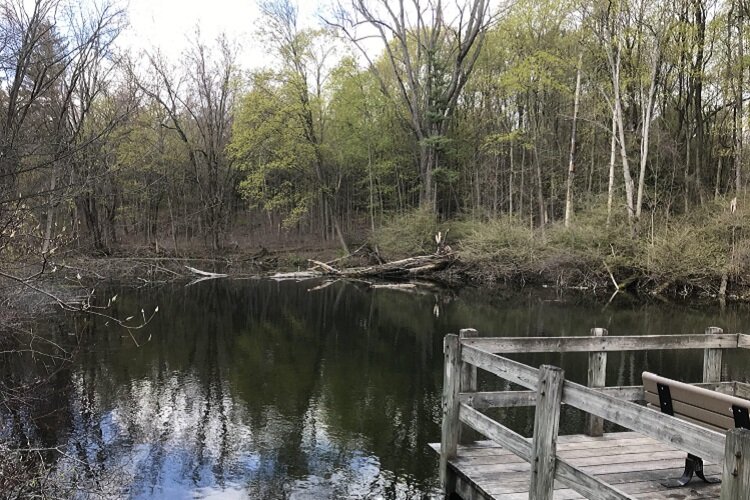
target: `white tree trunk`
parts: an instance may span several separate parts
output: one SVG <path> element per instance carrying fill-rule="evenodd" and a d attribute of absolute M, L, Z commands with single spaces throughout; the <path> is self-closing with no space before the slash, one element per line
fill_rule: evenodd
<path fill-rule="evenodd" d="M 643 106 L 642 117 L 640 156 L 639 180 L 635 215 L 636 219 L 640 219 L 642 210 L 643 199 L 645 180 L 645 175 L 649 150 L 649 141 L 650 127 L 657 86 L 658 75 L 661 57 L 660 56 L 660 49 L 657 47 L 651 70 L 651 75 L 646 105 Z"/>
<path fill-rule="evenodd" d="M 616 115 L 613 109 L 612 117 L 611 134 L 611 141 L 610 156 L 609 169 L 608 192 L 607 215 L 607 227 L 609 227 L 611 220 L 614 190 L 615 171 L 616 149 L 617 139 L 616 141 L 617 128 Z"/>
<path fill-rule="evenodd" d="M 581 77 L 582 54 L 579 54 L 577 69 L 575 93 L 574 96 L 574 106 L 572 123 L 571 140 L 566 195 L 566 202 L 564 223 L 565 227 L 569 227 L 572 214 L 572 193 L 573 181 L 575 173 L 575 164 L 574 162 L 576 139 L 577 117 L 579 104 Z"/>
<path fill-rule="evenodd" d="M 617 51 L 612 66 L 612 75 L 615 105 L 614 106 L 620 145 L 620 150 L 623 169 L 623 175 L 625 184 L 626 198 L 626 203 L 628 211 L 628 219 L 632 220 L 634 216 L 634 184 L 629 165 L 625 139 L 620 90 L 621 45 L 619 38 L 618 41 Z"/>

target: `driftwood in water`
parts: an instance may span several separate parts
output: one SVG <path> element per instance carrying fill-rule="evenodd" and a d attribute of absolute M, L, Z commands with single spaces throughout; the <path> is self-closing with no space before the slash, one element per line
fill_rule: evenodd
<path fill-rule="evenodd" d="M 211 280 L 221 278 L 225 278 L 230 275 L 222 273 L 217 273 L 205 271 L 195 268 L 188 266 L 184 266 L 196 276 L 187 286 L 193 285 L 207 280 Z"/>
<path fill-rule="evenodd" d="M 412 257 L 395 261 L 373 265 L 338 269 L 326 263 L 315 260 L 309 260 L 311 267 L 305 271 L 278 273 L 271 275 L 270 278 L 280 280 L 292 279 L 299 280 L 305 280 L 315 278 L 355 279 L 373 278 L 384 279 L 412 279 L 446 268 L 456 260 L 455 253 L 445 253 Z M 324 284 L 314 289 L 318 289 L 328 285 Z"/>
<path fill-rule="evenodd" d="M 333 276 L 343 278 L 382 278 L 386 279 L 410 278 L 447 268 L 455 259 L 455 253 L 446 253 L 412 257 L 395 261 L 375 265 L 347 268 L 338 270 L 328 264 L 317 261 L 310 260 L 312 266 L 308 272 L 316 272 L 320 276 Z"/>

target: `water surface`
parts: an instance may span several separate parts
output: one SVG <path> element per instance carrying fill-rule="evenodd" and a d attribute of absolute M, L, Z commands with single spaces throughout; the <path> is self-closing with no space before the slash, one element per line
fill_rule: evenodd
<path fill-rule="evenodd" d="M 390 290 L 369 290 L 360 285 L 340 283 L 313 292 L 311 283 L 214 280 L 187 287 L 179 285 L 137 290 L 113 287 L 107 294 L 119 294 L 112 313 L 123 318 L 159 306 L 160 312 L 146 329 L 135 334 L 140 348 L 121 330 L 94 318 L 59 319 L 48 330 L 63 338 L 80 337 L 82 352 L 72 366 L 55 376 L 55 393 L 27 415 L 3 414 L 2 439 L 60 447 L 64 454 L 55 458 L 60 473 L 78 474 L 82 483 L 94 484 L 116 496 L 131 498 L 369 498 L 406 499 L 436 496 L 437 460 L 426 444 L 439 440 L 442 335 L 470 326 L 489 336 L 586 335 L 592 327 L 607 327 L 612 335 L 700 333 L 708 326 L 719 326 L 730 332 L 748 330 L 750 310 L 737 306 L 722 311 L 713 306 L 645 305 L 618 299 L 608 306 L 584 297 L 560 297 L 549 291 L 496 292 L 477 291 L 412 293 Z M 608 369 L 608 385 L 637 384 L 643 368 L 691 382 L 701 379 L 702 351 L 610 354 Z M 517 356 L 534 366 L 547 362 L 563 366 L 569 379 L 585 382 L 586 358 L 583 354 Z M 513 428 L 530 436 L 533 423 L 530 409 L 514 409 L 494 412 Z M 732 354 L 724 368 L 726 377 L 748 381 L 748 356 Z M 568 409 L 563 414 L 562 432 L 580 432 L 582 416 Z M 28 366 L 9 360 L 4 367 L 5 378 L 28 374 Z M 488 377 L 479 379 L 484 389 L 507 387 Z"/>

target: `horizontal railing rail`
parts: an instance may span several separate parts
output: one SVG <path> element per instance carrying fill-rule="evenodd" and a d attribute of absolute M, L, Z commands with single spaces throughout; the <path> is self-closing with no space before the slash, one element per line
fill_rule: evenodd
<path fill-rule="evenodd" d="M 606 352 L 629 351 L 661 350 L 700 349 L 712 348 L 717 349 L 746 348 L 750 349 L 750 336 L 738 334 L 696 334 L 692 335 L 619 336 L 547 337 L 520 337 L 516 338 L 504 337 L 480 337 L 463 339 L 462 343 L 466 346 L 497 354 L 560 352 Z"/>
<path fill-rule="evenodd" d="M 525 390 L 523 391 L 508 391 L 462 392 L 459 396 L 459 402 L 480 409 L 536 406 L 536 391 Z M 643 386 L 613 386 L 611 387 L 592 388 L 592 390 L 626 401 L 645 401 L 645 392 Z M 691 385 L 719 392 L 724 394 L 747 398 L 750 393 L 750 385 L 736 382 L 721 382 L 719 383 L 696 383 Z"/>

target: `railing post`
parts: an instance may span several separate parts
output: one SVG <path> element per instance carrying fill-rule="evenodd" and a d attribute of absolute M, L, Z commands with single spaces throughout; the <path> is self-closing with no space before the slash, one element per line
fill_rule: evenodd
<path fill-rule="evenodd" d="M 441 484 L 446 494 L 452 493 L 452 487 L 448 472 L 448 460 L 456 456 L 459 435 L 460 423 L 458 418 L 459 406 L 459 397 L 461 378 L 460 349 L 460 341 L 458 335 L 450 334 L 444 337 L 444 373 L 442 403 L 442 420 L 440 466 L 440 478 Z"/>
<path fill-rule="evenodd" d="M 590 352 L 588 356 L 588 387 L 606 387 L 607 352 Z M 586 435 L 598 437 L 603 435 L 604 419 L 587 413 L 586 418 L 585 431 Z M 601 328 L 591 328 L 591 335 L 597 337 L 603 337 L 608 335 L 608 330 Z"/>
<path fill-rule="evenodd" d="M 750 430 L 738 428 L 729 431 L 726 436 L 724 464 L 723 469 L 720 500 L 747 500 L 750 489 Z"/>
<path fill-rule="evenodd" d="M 558 437 L 561 399 L 564 380 L 564 371 L 556 366 L 542 365 L 539 371 L 539 381 L 537 391 L 537 399 L 532 447 L 530 488 L 529 493 L 529 500 L 553 500 L 556 454 L 556 446 Z"/>
<path fill-rule="evenodd" d="M 477 367 L 471 364 L 461 361 L 461 369 L 460 392 L 464 393 L 477 391 Z M 473 441 L 471 429 L 465 425 L 459 425 L 459 443 L 467 443 Z M 459 333 L 459 339 L 460 341 L 466 338 L 477 337 L 479 332 L 475 329 L 462 329 Z"/>
<path fill-rule="evenodd" d="M 721 374 L 723 349 L 706 348 L 704 352 L 703 379 L 703 383 L 716 383 L 721 382 Z M 705 330 L 706 335 L 719 334 L 723 333 L 723 329 L 716 327 L 709 327 Z"/>

